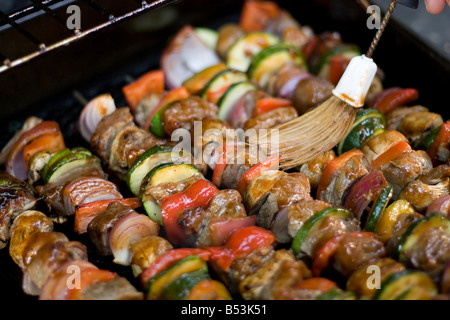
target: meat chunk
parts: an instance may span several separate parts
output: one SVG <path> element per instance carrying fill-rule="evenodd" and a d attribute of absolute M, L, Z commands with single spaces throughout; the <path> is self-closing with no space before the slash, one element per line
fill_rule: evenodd
<path fill-rule="evenodd" d="M 358 237 L 348 233 L 340 242 L 340 244 L 334 257 L 334 266 L 337 271 L 345 277 L 347 277 L 362 266 L 379 259 L 385 256 L 386 254 L 385 248 L 383 243 L 375 237 Z"/>
<path fill-rule="evenodd" d="M 406 231 L 411 224 L 424 217 L 422 215 L 416 212 L 409 213 L 401 214 L 396 220 L 393 228 L 392 235 L 386 244 L 386 247 L 388 254 L 392 255 L 394 252 L 401 237 Z"/>
<path fill-rule="evenodd" d="M 285 249 L 281 249 L 275 251 L 273 255 L 262 264 L 258 266 L 254 273 L 246 276 L 243 280 L 238 283 L 239 291 L 243 298 L 247 300 L 260 300 L 265 288 L 276 274 L 284 260 L 285 261 L 295 261 L 295 258 L 291 252 Z"/>
<path fill-rule="evenodd" d="M 128 170 L 135 161 L 137 157 L 154 146 L 165 143 L 165 140 L 159 139 L 147 131 L 136 126 L 132 125 L 124 128 L 116 135 L 112 143 L 109 159 L 109 169 L 115 173 L 119 177 L 124 180 Z"/>
<path fill-rule="evenodd" d="M 442 228 L 429 228 L 423 233 L 421 235 L 416 244 L 408 250 L 403 250 L 403 253 L 409 263 L 413 268 L 425 271 L 434 276 L 439 276 L 450 259 L 450 233 Z"/>
<path fill-rule="evenodd" d="M 170 136 L 176 129 L 183 128 L 189 131 L 193 130 L 195 121 L 201 121 L 208 118 L 213 118 L 217 116 L 218 110 L 217 106 L 196 96 L 192 96 L 173 103 L 164 111 L 164 130 L 166 134 Z"/>
<path fill-rule="evenodd" d="M 348 189 L 354 182 L 368 173 L 367 164 L 364 157 L 362 157 L 359 155 L 355 155 L 346 162 L 343 167 L 339 169 L 337 173 L 334 175 L 332 180 L 328 187 L 319 194 L 319 199 L 327 202 L 334 206 L 341 206 L 343 203 L 345 194 Z"/>
<path fill-rule="evenodd" d="M 136 290 L 136 289 L 129 281 L 122 277 L 116 276 L 113 280 L 109 281 L 103 281 L 95 283 L 77 292 L 76 300 L 143 300 L 143 293 Z"/>
<path fill-rule="evenodd" d="M 300 173 L 289 173 L 271 170 L 265 172 L 251 181 L 247 189 L 246 196 L 246 203 L 250 214 L 257 214 L 257 224 L 265 228 L 270 228 L 275 214 L 281 209 L 295 202 L 306 198 L 310 198 L 310 187 L 309 182 L 306 176 Z"/>
<path fill-rule="evenodd" d="M 407 137 L 411 144 L 413 148 L 417 147 L 420 142 L 425 136 L 443 123 L 442 115 L 426 111 L 424 112 L 416 112 L 408 114 L 402 121 L 398 129 L 401 132 Z"/>
<path fill-rule="evenodd" d="M 308 64 L 311 70 L 315 70 L 322 57 L 329 52 L 329 50 L 341 44 L 342 44 L 342 40 L 341 35 L 337 32 L 322 32 L 318 37 L 317 42 L 314 47 L 308 59 Z"/>
<path fill-rule="evenodd" d="M 136 277 L 140 275 L 142 271 L 149 267 L 158 257 L 168 251 L 172 250 L 173 248 L 169 241 L 161 237 L 157 236 L 148 236 L 135 241 L 131 246 L 131 255 L 132 253 L 131 267 L 133 271 L 133 275 Z"/>
<path fill-rule="evenodd" d="M 5 247 L 10 237 L 10 233 L 9 229 L 12 222 L 19 214 L 34 207 L 37 203 L 37 199 L 35 196 L 35 192 L 29 184 L 6 173 L 0 173 L 0 249 Z"/>
<path fill-rule="evenodd" d="M 128 107 L 119 108 L 109 115 L 103 117 L 97 126 L 96 130 L 91 138 L 91 147 L 94 153 L 98 155 L 105 163 L 108 163 L 110 155 L 111 146 L 116 135 L 125 127 L 134 125 L 133 117 Z"/>
<path fill-rule="evenodd" d="M 216 46 L 216 51 L 221 59 L 225 60 L 228 50 L 236 40 L 246 34 L 238 24 L 229 23 L 222 26 L 218 30 L 218 38 Z"/>
<path fill-rule="evenodd" d="M 403 141 L 408 143 L 408 140 L 403 134 L 398 131 L 394 130 L 387 130 L 379 134 L 371 136 L 361 149 L 364 153 L 368 162 L 371 163 L 379 156 L 386 151 L 391 147 L 397 143 Z"/>
<path fill-rule="evenodd" d="M 330 97 L 334 88 L 332 84 L 327 80 L 316 76 L 312 76 L 302 80 L 298 83 L 296 87 L 292 98 L 293 100 L 294 106 L 300 115 L 304 114 L 309 110 L 319 105 Z"/>
<path fill-rule="evenodd" d="M 398 130 L 404 118 L 409 115 L 414 113 L 425 112 L 430 111 L 426 107 L 419 105 L 415 105 L 417 106 L 403 106 L 396 108 L 387 114 L 386 118 L 387 120 L 387 129 L 390 130 Z"/>
<path fill-rule="evenodd" d="M 409 182 L 402 191 L 398 198 L 405 199 L 411 203 L 416 211 L 423 213 L 433 201 L 441 197 L 450 193 L 450 167 L 446 165 L 441 165 L 419 175 L 416 180 Z"/>
<path fill-rule="evenodd" d="M 300 251 L 301 251 L 300 256 L 306 256 L 314 258 L 325 243 L 332 238 L 339 235 L 351 232 L 355 232 L 360 230 L 359 220 L 352 218 L 342 218 L 337 216 L 331 215 L 327 215 L 317 223 L 319 225 L 309 232 L 305 241 L 301 244 Z"/>
<path fill-rule="evenodd" d="M 393 187 L 393 199 L 398 199 L 402 191 L 410 181 L 414 180 L 421 174 L 433 167 L 430 159 L 428 155 L 425 151 L 420 150 L 418 151 L 413 151 L 402 155 L 396 159 L 383 166 L 381 169 L 386 179 Z"/>
<path fill-rule="evenodd" d="M 33 295 L 38 294 L 49 277 L 57 270 L 59 266 L 68 261 L 76 259 L 77 260 L 87 260 L 87 250 L 84 245 L 77 241 L 59 241 L 55 243 L 48 243 L 41 248 L 33 258 L 30 264 L 26 268 L 24 272 L 24 279 L 23 283 L 25 284 L 24 291 L 29 294 Z M 34 286 L 34 290 L 28 291 Z"/>
<path fill-rule="evenodd" d="M 328 151 L 323 153 L 319 155 L 312 160 L 300 166 L 299 171 L 306 176 L 309 180 L 311 185 L 311 189 L 315 189 L 318 187 L 323 171 L 325 167 L 328 163 L 330 161 L 336 157 L 335 153 L 332 149 Z"/>
<path fill-rule="evenodd" d="M 53 221 L 42 212 L 34 210 L 27 210 L 16 217 L 10 228 L 11 239 L 9 247 L 9 251 L 10 255 L 14 261 L 21 269 L 25 269 L 24 256 L 25 249 L 28 243 L 34 234 L 53 231 Z"/>
<path fill-rule="evenodd" d="M 87 230 L 89 237 L 90 241 L 96 246 L 97 250 L 101 255 L 105 256 L 112 255 L 112 252 L 109 243 L 109 238 L 111 230 L 118 221 L 129 213 L 133 212 L 133 209 L 130 208 L 117 202 L 111 202 L 106 209 L 95 217 L 89 224 Z"/>
<path fill-rule="evenodd" d="M 244 127 L 244 131 L 252 129 L 257 131 L 263 129 L 268 129 L 272 128 L 296 118 L 298 115 L 296 110 L 292 107 L 284 107 L 278 108 L 273 110 L 251 118 L 245 122 Z"/>
<path fill-rule="evenodd" d="M 303 261 L 299 260 L 294 261 L 287 259 L 282 261 L 280 266 L 275 274 L 270 281 L 264 288 L 261 293 L 261 298 L 265 300 L 301 300 L 305 299 L 304 293 L 296 288 L 294 287 L 303 280 L 311 277 L 311 272 Z"/>
<path fill-rule="evenodd" d="M 260 90 L 250 90 L 243 95 L 239 100 L 236 105 L 233 109 L 231 114 L 228 120 L 231 126 L 235 128 L 243 128 L 246 121 L 250 119 L 253 115 L 254 110 L 256 106 L 257 101 L 261 99 L 268 98 L 269 94 L 264 91 Z"/>

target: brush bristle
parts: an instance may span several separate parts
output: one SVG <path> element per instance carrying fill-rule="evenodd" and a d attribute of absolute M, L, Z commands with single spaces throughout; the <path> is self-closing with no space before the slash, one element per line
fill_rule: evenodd
<path fill-rule="evenodd" d="M 299 117 L 271 129 L 266 134 L 251 138 L 249 143 L 257 143 L 259 147 L 266 151 L 268 155 L 280 155 L 280 167 L 283 169 L 290 169 L 301 165 L 313 159 L 320 154 L 331 149 L 339 143 L 344 138 L 351 128 L 355 118 L 357 110 L 355 108 L 333 95 L 318 107 L 306 113 Z"/>

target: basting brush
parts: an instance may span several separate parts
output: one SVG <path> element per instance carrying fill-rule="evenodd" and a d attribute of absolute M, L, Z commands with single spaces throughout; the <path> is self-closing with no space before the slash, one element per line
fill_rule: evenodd
<path fill-rule="evenodd" d="M 361 56 L 354 57 L 350 62 L 339 82 L 333 91 L 333 95 L 318 107 L 297 118 L 273 128 L 266 133 L 249 138 L 250 144 L 255 143 L 270 156 L 280 154 L 280 168 L 289 169 L 296 167 L 313 159 L 320 154 L 333 148 L 350 130 L 354 122 L 358 109 L 363 107 L 365 98 L 377 71 L 377 66 L 371 58 L 377 45 L 398 2 L 409 7 L 417 8 L 419 0 L 400 0 L 391 1 L 383 20 L 366 54 Z"/>

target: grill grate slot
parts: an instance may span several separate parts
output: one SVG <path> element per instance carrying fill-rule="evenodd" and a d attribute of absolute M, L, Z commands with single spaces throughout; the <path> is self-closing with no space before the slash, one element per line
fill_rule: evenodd
<path fill-rule="evenodd" d="M 133 3 L 133 6 L 128 5 L 124 7 L 133 9 L 124 9 L 123 12 L 116 12 L 112 13 L 104 6 L 93 0 L 29 0 L 30 4 L 17 11 L 7 14 L 0 10 L 0 51 L 4 53 L 0 55 L 0 74 L 49 52 L 68 45 L 85 37 L 116 24 L 132 18 L 145 12 L 150 11 L 177 1 L 178 0 L 122 0 L 121 4 Z M 68 30 L 66 18 L 57 9 L 61 10 L 62 7 L 66 8 L 70 5 L 87 6 L 95 11 L 102 19 L 95 25 L 85 29 L 79 30 L 78 29 Z M 36 35 L 37 31 L 23 26 L 26 21 L 38 18 L 41 19 L 49 19 L 54 21 L 62 28 L 69 31 L 69 36 L 65 36 L 50 42 L 43 41 Z M 2 32 L 9 32 L 13 30 L 17 32 L 30 42 L 32 50 L 25 53 L 21 52 L 19 57 L 14 57 L 9 52 L 3 52 L 1 45 L 2 43 Z"/>

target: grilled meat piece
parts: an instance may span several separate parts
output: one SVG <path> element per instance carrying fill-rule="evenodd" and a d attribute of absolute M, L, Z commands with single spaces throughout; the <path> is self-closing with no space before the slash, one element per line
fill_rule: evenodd
<path fill-rule="evenodd" d="M 23 289 L 27 293 L 33 295 L 39 294 L 43 286 L 49 277 L 51 277 L 53 272 L 57 270 L 59 266 L 68 261 L 76 259 L 77 260 L 87 260 L 87 250 L 84 245 L 77 241 L 59 241 L 57 242 L 48 242 L 43 246 L 39 250 L 28 265 L 24 271 Z"/>
<path fill-rule="evenodd" d="M 233 23 L 229 23 L 222 26 L 218 29 L 218 39 L 216 45 L 216 51 L 222 60 L 225 60 L 227 55 L 228 50 L 238 38 L 245 35 L 245 33 L 239 25 Z"/>
<path fill-rule="evenodd" d="M 295 258 L 292 253 L 288 250 L 284 249 L 280 249 L 275 251 L 270 257 L 257 267 L 255 271 L 251 274 L 246 276 L 243 280 L 240 281 L 238 285 L 239 291 L 242 297 L 247 300 L 257 300 L 262 299 L 262 296 L 265 289 L 270 283 L 277 273 L 283 262 L 286 261 L 294 262 Z"/>
<path fill-rule="evenodd" d="M 386 151 L 391 147 L 397 143 L 403 141 L 408 143 L 408 139 L 404 135 L 398 131 L 394 130 L 387 130 L 379 134 L 371 136 L 361 149 L 364 153 L 368 162 L 371 163 L 379 156 Z"/>
<path fill-rule="evenodd" d="M 18 179 L 6 173 L 0 173 L 0 249 L 5 247 L 10 237 L 10 226 L 12 222 L 19 214 L 36 206 L 38 200 L 35 196 L 35 192 L 31 186 L 26 182 Z"/>
<path fill-rule="evenodd" d="M 396 159 L 381 167 L 381 169 L 386 179 L 393 187 L 393 199 L 398 199 L 402 191 L 410 181 L 415 180 L 420 175 L 433 167 L 430 159 L 428 155 L 425 151 L 420 150 L 418 151 L 414 151 L 401 155 Z"/>
<path fill-rule="evenodd" d="M 106 163 L 108 163 L 110 157 L 111 149 L 112 144 L 117 134 L 124 128 L 128 126 L 134 126 L 133 117 L 128 107 L 119 108 L 109 115 L 102 118 L 97 127 L 92 137 L 90 142 L 92 151 L 96 154 Z"/>
<path fill-rule="evenodd" d="M 334 88 L 332 84 L 327 80 L 316 76 L 312 76 L 304 79 L 299 82 L 296 87 L 292 98 L 294 106 L 300 115 L 304 114 L 309 110 L 319 105 L 330 97 Z"/>
<path fill-rule="evenodd" d="M 265 228 L 270 228 L 274 215 L 281 209 L 295 202 L 306 198 L 310 198 L 310 187 L 309 182 L 306 176 L 300 173 L 288 173 L 280 171 L 270 170 L 263 173 L 251 181 L 247 189 L 245 197 L 246 201 L 246 205 L 250 214 L 257 214 L 257 224 Z"/>
<path fill-rule="evenodd" d="M 281 260 L 281 264 L 276 272 L 272 277 L 269 283 L 263 288 L 261 295 L 261 299 L 268 300 L 303 300 L 307 298 L 304 291 L 295 288 L 295 286 L 303 280 L 311 277 L 311 272 L 303 261 L 299 260 L 292 261 L 291 259 Z"/>
<path fill-rule="evenodd" d="M 416 212 L 411 213 L 401 214 L 397 219 L 394 225 L 392 235 L 386 244 L 386 249 L 388 254 L 392 255 L 402 235 L 406 232 L 410 225 L 423 217 L 422 215 Z"/>
<path fill-rule="evenodd" d="M 426 111 L 424 112 L 416 112 L 408 114 L 401 122 L 398 130 L 406 136 L 410 142 L 410 143 L 413 148 L 417 147 L 420 142 L 425 136 L 443 123 L 442 116 L 436 113 Z"/>
<path fill-rule="evenodd" d="M 319 196 L 319 199 L 327 202 L 334 206 L 339 206 L 343 204 L 345 194 L 348 189 L 354 182 L 368 173 L 367 164 L 365 158 L 359 155 L 355 155 L 348 160 L 342 168 L 341 168 L 335 173 L 331 182 L 326 189 L 321 192 Z"/>
<path fill-rule="evenodd" d="M 387 129 L 390 130 L 398 130 L 403 120 L 404 119 L 409 115 L 414 113 L 429 112 L 428 108 L 425 107 L 420 105 L 415 105 L 417 106 L 401 106 L 397 108 L 396 108 L 387 114 L 386 118 L 387 122 Z"/>
<path fill-rule="evenodd" d="M 326 152 L 319 155 L 312 160 L 300 166 L 299 171 L 306 176 L 309 180 L 311 185 L 311 189 L 316 189 L 318 186 L 324 169 L 328 162 L 336 157 L 334 150 L 330 150 Z"/>
<path fill-rule="evenodd" d="M 268 129 L 272 128 L 289 121 L 297 117 L 298 115 L 296 110 L 292 107 L 281 107 L 283 108 L 278 108 L 251 118 L 245 122 L 244 127 L 245 131 L 252 129 L 257 131 L 263 129 Z"/>
<path fill-rule="evenodd" d="M 419 175 L 416 180 L 409 182 L 401 192 L 399 196 L 400 199 L 405 199 L 411 203 L 416 211 L 423 213 L 433 201 L 441 197 L 450 193 L 450 166 L 445 165 L 441 165 Z"/>
<path fill-rule="evenodd" d="M 102 281 L 91 285 L 77 292 L 76 300 L 143 300 L 143 293 L 136 290 L 136 289 L 129 281 L 122 277 L 116 276 L 113 280 L 109 281 Z"/>
<path fill-rule="evenodd" d="M 305 198 L 290 205 L 280 210 L 276 215 L 271 225 L 271 231 L 277 236 L 277 240 L 281 243 L 286 243 L 291 242 L 303 224 L 312 216 L 317 212 L 332 206 L 328 203 L 320 200 L 315 200 L 311 198 Z"/>
<path fill-rule="evenodd" d="M 133 271 L 133 275 L 136 277 L 138 276 L 158 258 L 162 254 L 173 249 L 173 247 L 170 242 L 163 238 L 158 236 L 147 236 L 136 241 L 132 244 L 131 249 L 132 254 L 131 267 Z"/>
<path fill-rule="evenodd" d="M 194 130 L 194 121 L 201 121 L 208 118 L 214 118 L 217 116 L 218 110 L 217 106 L 197 96 L 192 96 L 173 103 L 164 111 L 164 130 L 166 134 L 170 136 L 176 129 L 183 128 L 189 131 Z"/>
<path fill-rule="evenodd" d="M 10 255 L 14 261 L 21 269 L 25 269 L 24 255 L 27 245 L 34 234 L 53 231 L 53 221 L 42 212 L 34 210 L 27 210 L 16 217 L 11 226 L 10 230 L 11 238 L 9 248 Z"/>
<path fill-rule="evenodd" d="M 345 277 L 349 277 L 354 272 L 362 266 L 386 256 L 386 251 L 383 242 L 375 238 L 358 237 L 348 234 L 341 240 L 334 258 L 334 268 Z"/>
<path fill-rule="evenodd" d="M 243 128 L 246 121 L 252 118 L 255 107 L 258 100 L 270 97 L 268 93 L 264 91 L 260 90 L 250 90 L 241 97 L 233 109 L 231 114 L 228 120 L 231 126 L 235 128 Z"/>
<path fill-rule="evenodd" d="M 118 221 L 129 213 L 134 210 L 117 202 L 111 202 L 105 210 L 95 217 L 89 224 L 87 230 L 89 237 L 90 241 L 96 246 L 98 253 L 104 256 L 108 256 L 112 254 L 109 243 L 109 236 L 111 231 L 114 226 Z"/>
<path fill-rule="evenodd" d="M 120 178 L 124 180 L 128 170 L 135 161 L 137 157 L 154 146 L 165 143 L 166 141 L 158 138 L 147 131 L 136 126 L 131 125 L 124 128 L 116 135 L 112 143 L 110 152 L 108 168 L 116 174 Z"/>

